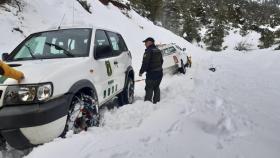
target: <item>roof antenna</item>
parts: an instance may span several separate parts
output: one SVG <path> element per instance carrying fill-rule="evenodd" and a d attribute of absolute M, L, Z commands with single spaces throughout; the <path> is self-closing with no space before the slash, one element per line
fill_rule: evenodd
<path fill-rule="evenodd" d="M 58 27 L 58 29 L 60 29 L 65 16 L 65 12 Z"/>

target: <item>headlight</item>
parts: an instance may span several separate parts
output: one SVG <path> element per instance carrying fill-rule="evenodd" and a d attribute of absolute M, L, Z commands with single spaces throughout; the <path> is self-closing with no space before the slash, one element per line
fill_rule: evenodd
<path fill-rule="evenodd" d="M 8 86 L 5 93 L 3 104 L 6 105 L 26 104 L 31 103 L 35 103 L 47 100 L 52 96 L 53 88 L 52 84 L 50 83 L 42 83 L 44 84 L 25 85 L 16 85 Z"/>
<path fill-rule="evenodd" d="M 34 86 L 28 86 L 24 87 L 19 87 L 18 91 L 18 95 L 19 99 L 23 102 L 30 102 L 34 101 L 34 100 L 36 96 L 36 87 Z"/>
<path fill-rule="evenodd" d="M 50 98 L 52 94 L 52 85 L 50 84 L 44 84 L 46 85 L 41 85 L 38 87 L 37 94 L 37 99 L 40 101 L 46 100 Z"/>

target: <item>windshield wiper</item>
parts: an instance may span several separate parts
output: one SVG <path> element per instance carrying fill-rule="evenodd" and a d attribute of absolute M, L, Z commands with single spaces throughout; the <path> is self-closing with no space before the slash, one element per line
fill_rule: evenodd
<path fill-rule="evenodd" d="M 35 55 L 34 57 L 34 52 L 28 45 L 24 44 L 24 45 L 28 50 L 29 53 L 33 59 L 36 59 Z"/>
<path fill-rule="evenodd" d="M 65 49 L 62 47 L 58 46 L 58 45 L 46 42 L 44 43 L 49 46 L 54 46 L 55 48 L 55 49 L 59 50 L 63 50 L 63 53 L 68 56 L 71 57 L 75 57 L 75 55 L 74 55 L 69 51 Z"/>

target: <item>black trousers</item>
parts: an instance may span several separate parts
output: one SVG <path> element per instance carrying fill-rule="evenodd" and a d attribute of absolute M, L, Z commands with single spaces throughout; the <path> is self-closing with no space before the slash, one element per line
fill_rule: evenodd
<path fill-rule="evenodd" d="M 147 79 L 146 81 L 146 85 L 145 89 L 146 93 L 145 97 L 145 101 L 150 101 L 155 104 L 160 101 L 160 88 L 159 88 L 162 78 L 161 79 L 155 80 Z"/>

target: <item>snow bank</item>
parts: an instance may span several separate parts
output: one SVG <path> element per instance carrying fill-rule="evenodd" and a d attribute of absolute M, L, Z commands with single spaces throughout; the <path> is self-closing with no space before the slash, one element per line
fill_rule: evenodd
<path fill-rule="evenodd" d="M 98 128 L 92 128 L 87 132 L 76 135 L 69 133 L 67 139 L 59 139 L 35 148 L 26 158 L 63 157 L 73 157 L 86 158 L 91 157 L 114 158 L 169 158 L 173 157 L 210 158 L 238 158 L 261 158 L 265 157 L 278 158 L 280 154 L 279 148 L 280 142 L 278 135 L 280 129 L 278 125 L 280 121 L 279 115 L 280 111 L 277 100 L 280 96 L 279 92 L 280 84 L 274 80 L 280 77 L 278 58 L 279 54 L 267 51 L 243 54 L 239 53 L 214 53 L 194 64 L 193 68 L 185 75 L 165 76 L 161 85 L 162 101 L 156 105 L 142 101 L 144 94 L 144 83 L 136 84 L 136 102 L 116 110 L 104 111 L 103 126 Z M 217 68 L 216 73 L 208 70 L 210 64 Z M 259 65 L 261 60 L 263 64 Z"/>
<path fill-rule="evenodd" d="M 279 114 L 280 110 L 278 101 L 280 85 L 278 81 L 280 77 L 279 53 L 268 50 L 263 50 L 244 54 L 228 51 L 224 53 L 207 53 L 193 46 L 169 31 L 154 25 L 146 19 L 141 17 L 133 11 L 129 12 L 131 19 L 122 14 L 120 10 L 111 5 L 105 6 L 96 0 L 89 1 L 93 7 L 93 15 L 88 14 L 75 0 L 50 0 L 46 1 L 38 0 L 24 0 L 24 11 L 17 17 L 14 13 L 1 10 L 0 21 L 1 26 L 0 31 L 4 38 L 0 39 L 1 46 L 0 51 L 11 51 L 18 42 L 31 32 L 48 28 L 59 24 L 64 14 L 66 15 L 63 24 L 72 24 L 72 17 L 73 1 L 75 5 L 75 24 L 93 24 L 112 29 L 122 33 L 133 55 L 133 63 L 136 71 L 138 71 L 144 50 L 144 46 L 141 41 L 148 36 L 152 36 L 160 43 L 166 43 L 175 42 L 186 48 L 193 57 L 193 68 L 188 70 L 187 75 L 165 76 L 161 85 L 162 101 L 156 105 L 142 101 L 144 94 L 144 82 L 136 83 L 136 102 L 116 110 L 105 111 L 102 127 L 89 128 L 89 131 L 74 135 L 69 132 L 66 139 L 58 138 L 52 142 L 36 147 L 26 158 L 33 158 L 55 157 L 82 158 L 96 157 L 109 158 L 169 158 L 173 157 L 180 158 L 261 158 L 265 157 L 274 158 L 279 158 L 280 154 L 279 146 L 280 120 Z M 18 27 L 23 30 L 23 34 L 11 31 L 13 27 Z M 216 68 L 217 72 L 212 72 L 207 69 L 212 66 Z M 233 37 L 227 41 L 236 41 Z"/>
<path fill-rule="evenodd" d="M 260 33 L 258 33 L 254 31 L 249 31 L 247 35 L 243 36 L 240 35 L 240 29 L 234 29 L 229 31 L 229 35 L 227 35 L 224 39 L 223 47 L 226 46 L 228 50 L 232 51 L 233 50 L 237 47 L 240 42 L 241 42 L 247 45 L 248 50 L 256 50 L 260 48 L 258 48 L 259 42 L 259 38 L 261 37 Z"/>

